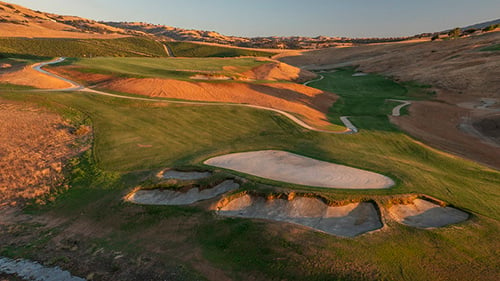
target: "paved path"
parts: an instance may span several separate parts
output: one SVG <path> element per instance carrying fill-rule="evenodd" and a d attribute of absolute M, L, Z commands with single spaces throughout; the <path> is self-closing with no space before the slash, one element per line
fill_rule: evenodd
<path fill-rule="evenodd" d="M 71 86 L 65 89 L 45 90 L 43 91 L 80 91 L 118 98 L 154 102 L 159 102 L 181 104 L 203 105 L 208 106 L 219 106 L 224 105 L 246 107 L 276 112 L 286 117 L 302 127 L 312 131 L 334 134 L 350 134 L 358 132 L 358 129 L 348 120 L 346 116 L 340 117 L 346 128 L 344 131 L 335 131 L 315 128 L 307 124 L 293 115 L 287 112 L 278 109 L 255 105 L 231 103 L 213 103 L 205 102 L 183 101 L 174 101 L 170 100 L 136 97 L 113 94 L 89 88 L 86 87 L 68 79 L 64 78 L 50 72 L 43 70 L 42 67 L 51 64 L 60 63 L 66 59 L 62 57 L 48 62 L 38 63 L 32 66 L 35 70 L 50 76 L 64 81 L 70 84 Z M 322 80 L 320 79 L 315 81 Z"/>
<path fill-rule="evenodd" d="M 386 99 L 389 101 L 399 102 L 403 104 L 401 104 L 393 108 L 392 112 L 392 116 L 400 116 L 400 110 L 404 107 L 411 104 L 411 102 L 409 101 L 404 100 L 390 99 Z"/>

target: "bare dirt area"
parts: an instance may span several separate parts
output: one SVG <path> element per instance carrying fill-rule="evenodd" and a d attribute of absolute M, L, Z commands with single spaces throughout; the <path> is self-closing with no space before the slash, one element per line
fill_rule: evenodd
<path fill-rule="evenodd" d="M 62 184 L 63 176 L 62 170 L 67 160 L 79 153 L 80 148 L 75 148 L 76 139 L 82 136 L 76 136 L 72 127 L 56 114 L 46 112 L 36 107 L 4 100 L 0 100 L 0 149 L 0 205 L 14 204 L 20 200 L 32 199 L 48 193 Z"/>
<path fill-rule="evenodd" d="M 299 197 L 294 197 L 289 200 L 281 199 L 274 199 L 270 200 L 258 196 L 244 195 L 218 207 L 218 214 L 224 216 L 264 219 L 292 223 L 301 225 L 331 234 L 346 237 L 352 237 L 383 227 L 378 214 L 372 203 L 354 203 L 341 206 L 329 206 L 319 199 L 315 198 Z"/>
<path fill-rule="evenodd" d="M 394 181 L 388 177 L 372 172 L 322 161 L 283 151 L 266 150 L 262 151 L 235 153 L 215 157 L 204 161 L 204 164 L 222 168 L 229 169 L 273 180 L 304 185 L 331 188 L 358 189 L 379 189 L 388 188 L 394 185 Z"/>
<path fill-rule="evenodd" d="M 479 36 L 442 41 L 401 44 L 389 44 L 337 49 L 327 49 L 300 53 L 302 55 L 281 56 L 280 61 L 311 70 L 325 70 L 348 66 L 356 66 L 360 71 L 380 73 L 399 81 L 413 81 L 432 86 L 437 93 L 434 102 L 421 102 L 410 106 L 410 115 L 390 119 L 408 133 L 434 146 L 473 160 L 500 169 L 497 141 L 488 136 L 496 130 L 496 121 L 480 121 L 492 113 L 491 107 L 462 107 L 463 103 L 479 103 L 485 99 L 500 99 L 500 89 L 500 51 L 480 51 L 481 48 L 496 44 L 500 39 L 500 32 L 493 32 Z M 465 119 L 475 124 L 476 130 L 460 130 Z"/>

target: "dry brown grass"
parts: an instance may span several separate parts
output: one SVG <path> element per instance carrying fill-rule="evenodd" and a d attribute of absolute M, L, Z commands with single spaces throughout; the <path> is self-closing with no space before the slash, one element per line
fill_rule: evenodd
<path fill-rule="evenodd" d="M 25 66 L 23 67 L 14 67 L 0 71 L 0 83 L 7 83 L 19 85 L 28 86 L 44 89 L 58 89 L 65 88 L 69 87 L 69 84 L 56 78 L 50 76 L 39 72 L 34 70 L 31 66 Z"/>
<path fill-rule="evenodd" d="M 20 203 L 27 199 L 32 199 L 47 194 L 55 188 L 60 187 L 63 182 L 63 169 L 68 159 L 78 153 L 78 149 L 74 146 L 77 136 L 70 132 L 74 129 L 56 114 L 46 112 L 36 107 L 4 100 L 0 100 L 0 149 L 0 205 Z"/>

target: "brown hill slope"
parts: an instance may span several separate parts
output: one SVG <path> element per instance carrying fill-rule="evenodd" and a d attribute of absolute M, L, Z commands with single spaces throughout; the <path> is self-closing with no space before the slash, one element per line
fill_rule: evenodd
<path fill-rule="evenodd" d="M 57 38 L 114 38 L 128 36 L 138 34 L 133 32 L 105 25 L 92 20 L 82 18 L 73 16 L 65 16 L 36 11 L 20 6 L 0 1 L 0 37 L 34 37 Z"/>
<path fill-rule="evenodd" d="M 434 101 L 416 102 L 410 108 L 410 116 L 391 118 L 393 122 L 412 135 L 437 147 L 490 165 L 500 169 L 500 140 L 498 132 L 500 128 L 500 51 L 483 51 L 482 48 L 494 46 L 500 42 L 500 32 L 492 32 L 479 36 L 452 40 L 411 44 L 395 44 L 336 49 L 327 49 L 305 52 L 300 55 L 290 56 L 283 55 L 280 60 L 284 62 L 311 70 L 331 69 L 344 66 L 357 66 L 359 70 L 367 72 L 376 72 L 392 77 L 397 80 L 414 81 L 433 86 L 438 94 Z"/>

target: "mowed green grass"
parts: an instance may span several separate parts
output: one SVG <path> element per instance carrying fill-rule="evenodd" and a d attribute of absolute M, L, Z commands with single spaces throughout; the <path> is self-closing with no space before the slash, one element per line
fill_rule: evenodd
<path fill-rule="evenodd" d="M 158 58 L 93 58 L 91 59 L 78 59 L 70 60 L 71 64 L 75 65 L 79 67 L 79 71 L 97 73 L 118 75 L 132 77 L 150 77 L 182 79 L 187 79 L 197 73 L 213 73 L 231 76 L 237 75 L 267 62 L 253 58 Z M 232 69 L 224 69 L 225 66 Z"/>
<path fill-rule="evenodd" d="M 388 121 L 387 115 L 391 113 L 393 107 L 401 103 L 389 101 L 386 99 L 412 100 L 429 98 L 433 96 L 426 86 L 412 83 L 399 84 L 383 76 L 372 74 L 364 76 L 351 76 L 356 72 L 352 69 L 341 69 L 331 72 L 320 73 L 326 78 L 316 82 L 310 83 L 309 86 L 318 88 L 338 94 L 340 97 L 331 109 L 329 115 L 331 122 L 339 123 L 339 116 L 350 116 L 352 121 L 358 126 L 364 129 L 370 129 L 387 130 L 394 129 Z"/>
<path fill-rule="evenodd" d="M 157 251 L 187 247 L 201 247 L 204 257 L 235 279 L 245 279 L 251 276 L 262 279 L 291 280 L 494 280 L 497 276 L 500 261 L 497 254 L 500 211 L 498 200 L 500 196 L 500 173 L 469 161 L 447 155 L 421 145 L 392 126 L 384 115 L 378 105 L 386 98 L 400 98 L 413 91 L 379 76 L 353 77 L 347 72 L 326 77 L 325 85 L 344 85 L 336 91 L 347 102 L 347 96 L 362 92 L 374 101 L 365 105 L 371 110 L 352 109 L 362 133 L 351 135 L 333 135 L 307 131 L 281 116 L 267 111 L 227 106 L 161 106 L 155 103 L 125 100 L 80 93 L 15 93 L 1 96 L 42 104 L 74 120 L 85 117 L 91 120 L 95 133 L 94 157 L 83 158 L 73 171 L 73 187 L 46 209 L 63 216 L 82 216 L 114 228 L 109 237 L 113 242 L 112 250 L 127 251 L 132 236 L 135 250 L 154 245 Z M 291 190 L 314 191 L 332 199 L 347 200 L 354 198 L 412 193 L 422 193 L 436 197 L 472 213 L 472 219 L 460 225 L 431 230 L 422 230 L 404 226 L 389 221 L 386 229 L 351 239 L 341 238 L 288 225 L 241 219 L 216 218 L 211 214 L 194 207 L 137 207 L 119 202 L 124 191 L 138 184 L 145 171 L 175 166 L 202 166 L 201 161 L 212 156 L 232 152 L 260 149 L 281 149 L 323 160 L 371 170 L 388 175 L 397 181 L 397 186 L 388 190 L 368 191 L 330 190 L 280 185 Z M 180 221 L 197 222 L 184 225 L 180 233 L 166 227 Z M 181 241 L 161 238 L 169 235 L 188 235 Z M 358 117 L 377 118 L 360 123 Z M 359 78 L 367 78 L 364 84 L 358 84 Z M 344 108 L 338 112 L 344 114 L 351 109 Z M 351 90 L 349 85 L 358 85 Z"/>

